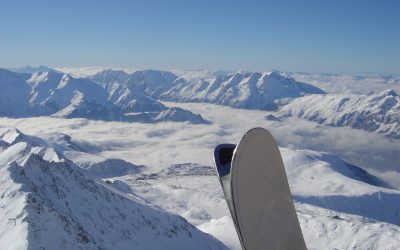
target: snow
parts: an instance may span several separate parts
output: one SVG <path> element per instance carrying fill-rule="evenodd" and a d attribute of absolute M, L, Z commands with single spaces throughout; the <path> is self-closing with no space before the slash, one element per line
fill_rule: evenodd
<path fill-rule="evenodd" d="M 400 240 L 399 236 L 400 231 L 399 226 L 394 225 L 377 221 L 369 221 L 362 217 L 337 212 L 305 204 L 296 203 L 296 207 L 299 219 L 308 249 L 395 249 L 399 248 Z"/>
<path fill-rule="evenodd" d="M 285 103 L 290 99 L 302 96 L 306 94 L 320 94 L 324 93 L 322 90 L 308 84 L 297 82 L 292 78 L 284 74 L 273 71 L 265 73 L 249 72 L 238 72 L 234 74 L 219 75 L 209 80 L 201 80 L 194 82 L 181 81 L 168 91 L 156 97 L 166 101 L 193 102 L 206 102 L 225 105 L 238 108 L 274 110 Z"/>
<path fill-rule="evenodd" d="M 13 144 L 5 148 L 0 154 L 0 181 L 1 185 L 0 214 L 0 219 L 7 222 L 0 227 L 0 247 L 10 249 L 56 249 L 60 248 L 73 249 L 131 249 L 135 247 L 141 249 L 156 249 L 161 247 L 165 249 L 227 249 L 222 244 L 209 235 L 202 233 L 182 218 L 152 206 L 136 196 L 128 195 L 97 179 L 67 160 L 60 160 L 54 161 L 58 156 L 56 152 L 49 148 L 43 148 L 39 150 L 27 141 Z M 47 151 L 44 156 L 37 152 L 43 150 Z M 10 243 L 10 239 L 16 242 Z"/>
<path fill-rule="evenodd" d="M 41 111 L 54 116 L 0 118 L 0 124 L 19 128 L 0 128 L 0 220 L 5 222 L 0 227 L 0 247 L 20 249 L 31 248 L 85 248 L 126 249 L 137 243 L 136 247 L 142 249 L 161 247 L 165 249 L 225 248 L 212 237 L 198 230 L 211 234 L 231 249 L 241 248 L 213 166 L 212 151 L 219 143 L 236 143 L 246 130 L 258 126 L 268 128 L 277 140 L 280 147 L 303 233 L 309 249 L 398 249 L 400 245 L 400 191 L 399 172 L 400 150 L 398 140 L 383 136 L 396 129 L 399 118 L 398 97 L 395 91 L 388 90 L 377 94 L 360 94 L 323 94 L 320 89 L 293 79 L 288 74 L 275 72 L 260 73 L 252 72 L 178 71 L 140 70 L 131 74 L 116 70 L 99 70 L 87 78 L 77 78 L 57 72 L 17 74 L 4 70 L 0 70 L 0 83 L 7 87 L 25 81 L 22 88 L 28 87 L 29 92 L 25 104 L 45 105 Z M 98 107 L 115 108 L 128 117 L 149 123 L 132 123 L 125 119 L 107 119 L 97 120 L 89 115 L 99 111 L 98 115 L 108 113 Z M 360 124 L 380 128 L 362 130 L 350 123 L 339 124 L 340 116 L 347 118 L 354 113 Z M 202 103 L 161 103 L 154 98 L 167 100 L 221 103 L 226 106 Z M 377 89 L 396 84 L 396 78 L 387 78 L 387 83 L 372 82 Z M 302 109 L 307 116 L 298 118 L 294 111 Z M 196 125 L 193 120 L 195 112 L 203 121 Z M 57 109 L 48 103 L 63 104 Z M 294 113 L 285 115 L 286 108 Z M 364 77 L 362 83 L 372 78 Z"/>
<path fill-rule="evenodd" d="M 333 126 L 349 126 L 360 129 L 382 133 L 393 138 L 400 139 L 400 97 L 392 90 L 385 90 L 378 94 L 364 95 L 343 95 L 339 94 L 321 95 L 312 95 L 296 99 L 289 104 L 283 107 L 279 110 L 278 115 L 283 116 L 295 116 L 317 122 L 321 124 Z"/>
<path fill-rule="evenodd" d="M 30 89 L 25 83 L 24 79 L 22 76 L 0 68 L 0 90 L 1 88 L 0 97 L 0 116 L 13 116 L 20 117 L 26 115 L 28 112 L 29 106 L 28 101 Z"/>
<path fill-rule="evenodd" d="M 240 249 L 236 234 L 219 183 L 212 165 L 212 150 L 216 144 L 225 142 L 236 143 L 244 131 L 256 125 L 261 125 L 271 130 L 278 140 L 284 141 L 282 134 L 292 138 L 296 137 L 287 127 L 302 126 L 311 122 L 299 120 L 283 120 L 279 122 L 265 120 L 265 112 L 236 109 L 208 104 L 178 104 L 183 107 L 202 114 L 214 123 L 207 125 L 195 125 L 183 123 L 167 123 L 147 125 L 116 122 L 94 121 L 79 119 L 34 118 L 24 119 L 0 119 L 0 123 L 15 124 L 25 131 L 39 135 L 52 145 L 61 144 L 58 148 L 63 150 L 64 154 L 82 167 L 100 165 L 98 175 L 104 178 L 112 188 L 129 196 L 138 197 L 155 206 L 184 217 L 189 222 L 205 232 L 210 233 L 232 249 Z M 383 180 L 329 153 L 303 149 L 299 146 L 292 148 L 281 148 L 295 202 L 296 207 L 307 245 L 311 249 L 331 248 L 346 249 L 353 247 L 379 249 L 396 249 L 400 245 L 399 218 L 400 191 L 392 188 Z M 357 134 L 373 138 L 378 142 L 378 135 L 349 128 L 320 128 L 312 126 L 301 129 L 327 130 L 327 134 L 322 134 L 320 140 L 326 140 L 325 136 L 339 129 L 340 133 Z M 136 171 L 126 172 L 126 165 L 146 165 Z M 111 158 L 121 158 L 126 161 L 113 161 L 111 165 L 100 163 Z M 309 140 L 307 134 L 296 132 L 297 136 L 304 135 L 305 141 Z M 391 142 L 384 147 L 395 147 L 396 142 Z M 329 140 L 320 146 L 332 145 Z M 395 157 L 387 161 L 396 163 Z M 365 143 L 349 138 L 356 143 Z M 364 154 L 364 158 L 373 157 Z M 57 134 L 60 130 L 65 134 Z"/>
<path fill-rule="evenodd" d="M 125 86 L 132 93 L 142 93 L 155 99 L 160 99 L 165 101 L 194 102 L 206 102 L 231 106 L 239 108 L 260 109 L 274 110 L 279 106 L 287 102 L 288 99 L 304 96 L 306 94 L 319 94 L 324 93 L 321 89 L 305 83 L 299 82 L 285 74 L 273 71 L 264 73 L 252 72 L 244 72 L 240 71 L 233 74 L 224 72 L 215 72 L 207 77 L 201 77 L 197 80 L 189 75 L 189 80 L 178 76 L 169 71 L 151 70 L 136 71 L 129 75 L 124 72 L 113 70 L 102 71 L 90 77 L 98 82 L 107 89 L 116 84 Z M 187 75 L 180 72 L 183 77 Z"/>
<path fill-rule="evenodd" d="M 108 120 L 153 123 L 151 122 L 169 121 L 201 123 L 208 123 L 201 116 L 194 114 L 189 111 L 177 108 L 173 109 L 169 109 L 160 103 L 140 92 L 133 92 L 125 86 L 120 85 L 117 81 L 110 85 L 104 84 L 99 84 L 87 78 L 76 78 L 69 75 L 55 71 L 41 72 L 35 72 L 31 74 L 20 74 L 2 69 L 0 69 L 0 85 L 2 89 L 2 93 L 0 93 L 0 114 L 4 116 L 19 117 L 40 116 L 42 115 L 67 118 L 85 118 L 99 120 Z M 102 80 L 106 80 L 111 77 L 118 78 L 121 82 L 124 76 L 128 78 L 128 74 L 120 71 L 109 70 L 99 73 L 98 79 Z M 136 117 L 128 116 L 124 116 L 128 112 L 143 112 L 140 116 Z M 149 111 L 153 113 L 150 115 L 145 113 Z"/>
<path fill-rule="evenodd" d="M 239 250 L 243 249 L 241 248 L 239 240 L 236 234 L 236 233 L 232 219 L 228 216 L 224 216 L 218 219 L 212 219 L 208 222 L 202 224 L 198 226 L 199 229 L 214 236 L 224 243 L 229 249 L 234 250 Z"/>
<path fill-rule="evenodd" d="M 101 162 L 97 162 L 95 163 L 91 162 L 81 165 L 81 167 L 85 169 L 89 172 L 93 174 L 102 178 L 106 178 L 126 175 L 131 174 L 139 173 L 142 170 L 143 166 L 137 166 L 133 164 L 120 159 L 108 159 Z"/>

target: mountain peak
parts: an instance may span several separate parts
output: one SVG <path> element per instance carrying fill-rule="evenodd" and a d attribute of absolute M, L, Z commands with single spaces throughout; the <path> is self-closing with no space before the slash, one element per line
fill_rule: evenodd
<path fill-rule="evenodd" d="M 128 196 L 93 176 L 58 154 L 51 148 L 34 146 L 28 141 L 22 141 L 0 146 L 0 197 L 0 207 L 0 219 L 3 223 L 0 229 L 0 243 L 7 242 L 12 237 L 18 249 L 57 249 L 61 246 L 67 249 L 204 249 L 227 249 L 224 245 L 212 237 L 198 230 L 181 217 L 169 213 L 150 205 L 136 196 Z M 24 245 L 19 247 L 18 242 Z"/>
<path fill-rule="evenodd" d="M 50 67 L 43 65 L 35 66 L 31 66 L 29 65 L 27 66 L 18 67 L 14 68 L 10 68 L 11 71 L 18 73 L 27 73 L 44 72 L 60 72 Z"/>
<path fill-rule="evenodd" d="M 383 96 L 391 96 L 395 97 L 399 95 L 392 89 L 388 89 L 383 91 L 378 95 Z"/>

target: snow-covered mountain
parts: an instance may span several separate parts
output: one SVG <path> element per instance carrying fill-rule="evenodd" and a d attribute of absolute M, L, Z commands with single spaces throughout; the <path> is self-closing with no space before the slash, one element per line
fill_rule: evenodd
<path fill-rule="evenodd" d="M 130 75 L 121 70 L 112 70 L 110 69 L 99 72 L 89 78 L 94 81 L 104 88 L 108 93 L 110 101 L 121 108 L 124 112 L 152 112 L 165 110 L 168 109 L 164 105 L 150 97 L 145 94 L 142 90 L 132 89 L 126 85 L 126 81 L 129 79 Z"/>
<path fill-rule="evenodd" d="M 109 99 L 124 110 L 128 112 L 150 112 L 166 110 L 167 108 L 159 102 L 155 100 L 159 95 L 174 86 L 175 81 L 178 77 L 170 72 L 153 70 L 137 71 L 131 74 L 128 74 L 121 70 L 112 70 L 110 69 L 99 72 L 89 78 L 101 85 L 109 94 Z"/>
<path fill-rule="evenodd" d="M 159 112 L 153 112 L 131 113 L 127 113 L 125 116 L 125 120 L 133 122 L 152 123 L 167 121 L 182 122 L 189 121 L 194 124 L 209 124 L 210 122 L 204 119 L 201 115 L 197 114 L 197 115 L 187 110 L 180 108 L 176 107 L 172 107 Z"/>
<path fill-rule="evenodd" d="M 183 78 L 179 78 L 174 74 L 168 71 L 152 70 L 144 70 L 142 71 L 136 71 L 131 74 L 129 79 L 125 83 L 128 88 L 134 91 L 138 91 L 144 93 L 148 96 L 150 96 L 154 98 L 158 98 L 160 96 L 164 93 L 172 88 L 181 81 L 187 82 Z"/>
<path fill-rule="evenodd" d="M 118 84 L 126 82 L 129 79 L 130 75 L 124 71 L 122 70 L 118 70 L 109 69 L 98 72 L 88 78 L 100 84 L 104 89 L 108 90 L 113 84 L 118 83 Z"/>
<path fill-rule="evenodd" d="M 57 70 L 47 66 L 41 65 L 37 66 L 25 66 L 13 68 L 11 68 L 8 70 L 18 73 L 29 73 L 42 72 L 46 72 L 50 71 L 52 72 L 56 72 L 60 73 L 61 72 Z"/>
<path fill-rule="evenodd" d="M 144 93 L 130 90 L 130 89 L 122 84 L 113 83 L 108 89 L 109 96 L 109 100 L 119 107 L 125 112 L 149 112 L 162 111 L 167 109 L 167 107 L 152 98 L 145 95 Z"/>
<path fill-rule="evenodd" d="M 323 94 L 324 92 L 320 89 L 308 84 L 295 81 L 294 79 L 284 74 L 274 72 L 266 73 L 236 72 L 238 73 L 220 76 L 216 76 L 212 81 L 201 80 L 197 82 L 189 83 L 185 81 L 179 81 L 174 88 L 162 94 L 159 98 L 164 100 L 186 102 L 190 101 L 201 102 L 208 102 L 216 104 L 226 105 L 237 108 L 259 109 L 270 110 L 274 110 L 279 106 L 287 102 L 288 99 L 300 97 L 309 94 Z"/>
<path fill-rule="evenodd" d="M 29 101 L 30 87 L 26 84 L 25 79 L 21 75 L 8 71 L 9 70 L 0 69 L 0 116 L 13 116 L 17 117 L 26 116 L 29 112 Z"/>
<path fill-rule="evenodd" d="M 85 78 L 75 78 L 66 74 L 53 72 L 37 72 L 32 74 L 31 78 L 26 81 L 31 85 L 32 89 L 29 102 L 34 114 L 43 115 L 52 115 L 58 117 L 73 118 L 82 117 L 91 119 L 114 120 L 120 120 L 122 115 L 118 108 L 107 100 L 108 95 L 106 91 L 97 84 Z"/>
<path fill-rule="evenodd" d="M 281 148 L 284 162 L 292 192 L 293 192 L 295 201 L 306 203 L 329 209 L 334 211 L 362 216 L 366 218 L 385 222 L 397 225 L 400 225 L 399 211 L 400 207 L 400 191 L 391 188 L 378 178 L 364 170 L 358 167 L 348 163 L 336 156 L 326 153 L 307 150 L 290 150 Z"/>
<path fill-rule="evenodd" d="M 211 236 L 200 231 L 190 224 L 183 218 L 150 205 L 137 196 L 124 194 L 106 183 L 94 177 L 68 160 L 45 144 L 39 145 L 31 140 L 39 140 L 25 135 L 13 128 L 0 128 L 0 207 L 0 219 L 2 223 L 0 227 L 0 248 L 5 249 L 227 249 L 224 245 Z"/>
<path fill-rule="evenodd" d="M 2 69 L 0 69 L 0 87 L 2 88 L 0 104 L 0 115 L 13 117 L 49 115 L 57 117 L 72 118 L 83 118 L 112 121 L 132 121 L 145 122 L 178 121 L 197 123 L 208 123 L 202 117 L 186 110 L 175 108 L 169 108 L 147 96 L 140 92 L 134 93 L 126 87 L 115 82 L 107 85 L 108 89 L 104 88 L 98 84 L 87 78 L 76 78 L 66 74 L 53 71 L 43 72 L 37 72 L 30 74 L 20 74 Z M 125 115 L 125 113 L 140 112 L 144 118 L 137 117 L 130 115 Z M 150 114 L 142 112 L 152 112 Z"/>
<path fill-rule="evenodd" d="M 163 91 L 166 86 L 173 86 L 173 81 L 176 77 L 172 73 L 164 71 L 156 71 L 152 70 L 135 72 L 130 75 L 120 70 L 104 70 L 90 77 L 94 81 L 104 88 L 109 94 L 108 100 L 121 109 L 125 114 L 124 119 L 129 121 L 151 123 L 165 121 L 171 121 L 180 122 L 189 121 L 194 124 L 209 123 L 205 120 L 201 116 L 180 108 L 169 108 L 152 98 L 151 96 Z"/>
<path fill-rule="evenodd" d="M 382 133 L 393 138 L 400 139 L 400 98 L 398 94 L 392 90 L 387 90 L 377 94 L 363 95 L 311 95 L 295 99 L 287 105 L 283 107 L 278 111 L 278 115 L 283 116 L 294 116 L 318 122 L 318 123 L 333 126 L 350 126 L 354 128 Z"/>
<path fill-rule="evenodd" d="M 134 93 L 143 93 L 147 96 L 165 101 L 188 102 L 207 102 L 217 104 L 226 105 L 238 108 L 259 109 L 274 110 L 279 106 L 287 102 L 287 100 L 294 98 L 301 97 L 307 94 L 322 94 L 325 92 L 320 89 L 311 85 L 297 81 L 285 74 L 273 71 L 268 73 L 246 72 L 238 72 L 234 74 L 217 74 L 209 79 L 202 79 L 198 81 L 189 81 L 168 71 L 148 70 L 133 72 L 126 81 L 126 75 L 119 72 L 111 71 L 105 71 L 95 75 L 91 78 L 97 80 L 103 86 L 109 86 L 116 82 L 121 83 Z"/>

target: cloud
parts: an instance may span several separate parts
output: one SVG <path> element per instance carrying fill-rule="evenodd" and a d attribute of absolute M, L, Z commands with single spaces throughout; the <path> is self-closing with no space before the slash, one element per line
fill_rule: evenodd
<path fill-rule="evenodd" d="M 388 139 L 381 135 L 361 130 L 344 127 L 336 128 L 320 125 L 316 125 L 316 123 L 295 118 L 290 118 L 284 122 L 272 124 L 270 128 L 280 145 L 284 147 L 295 148 L 305 148 L 318 151 L 324 151 L 338 155 L 349 162 L 365 168 L 370 168 L 381 172 L 390 170 L 400 172 L 400 144 L 398 140 Z"/>
<path fill-rule="evenodd" d="M 96 121 L 81 119 L 68 119 L 43 117 L 16 119 L 0 118 L 0 125 L 15 126 L 25 133 L 45 137 L 58 132 L 70 135 L 75 144 L 103 158 L 119 158 L 135 164 L 144 165 L 155 168 L 164 168 L 172 164 L 189 162 L 193 162 L 207 165 L 213 165 L 213 151 L 215 146 L 222 143 L 237 143 L 243 134 L 249 129 L 256 127 L 263 127 L 270 130 L 280 146 L 289 148 L 306 149 L 329 152 L 339 156 L 349 162 L 366 169 L 372 169 L 377 172 L 382 173 L 388 171 L 400 173 L 400 150 L 399 141 L 387 139 L 381 135 L 351 128 L 335 128 L 318 125 L 316 123 L 295 118 L 290 118 L 281 122 L 266 121 L 264 118 L 267 113 L 265 111 L 234 109 L 222 106 L 209 104 L 179 104 L 175 103 L 173 105 L 182 107 L 203 115 L 205 119 L 213 121 L 211 125 L 196 125 L 185 123 L 166 122 L 153 124 Z M 84 156 L 79 158 L 84 161 Z"/>
<path fill-rule="evenodd" d="M 392 89 L 399 93 L 400 93 L 400 76 L 398 75 L 391 76 L 371 75 L 359 75 L 355 76 L 347 75 L 323 74 L 316 74 L 296 73 L 291 74 L 296 80 L 306 82 L 323 89 L 327 92 L 336 94 L 340 93 L 353 94 L 368 94 L 369 92 L 373 92 L 378 93 L 384 90 L 388 89 Z"/>

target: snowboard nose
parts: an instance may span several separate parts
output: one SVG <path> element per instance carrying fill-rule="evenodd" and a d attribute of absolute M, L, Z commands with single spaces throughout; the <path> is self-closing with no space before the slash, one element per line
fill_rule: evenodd
<path fill-rule="evenodd" d="M 214 152 L 214 158 L 220 181 L 242 248 L 247 250 L 270 249 L 307 249 L 303 237 L 290 190 L 285 170 L 278 146 L 270 133 L 262 128 L 255 128 L 250 130 L 245 134 L 237 145 L 231 144 L 222 144 L 217 146 Z"/>

